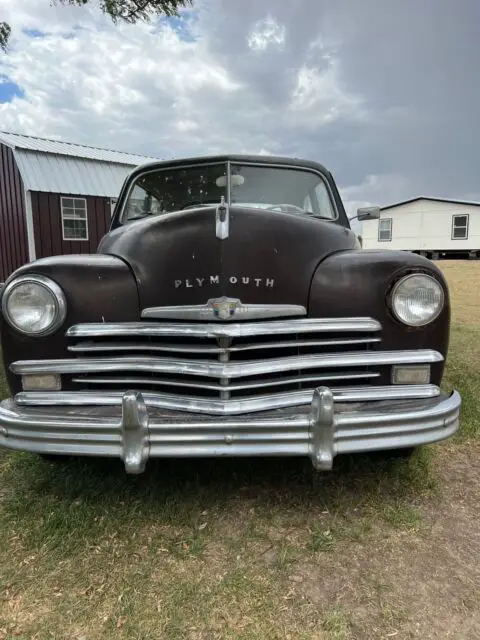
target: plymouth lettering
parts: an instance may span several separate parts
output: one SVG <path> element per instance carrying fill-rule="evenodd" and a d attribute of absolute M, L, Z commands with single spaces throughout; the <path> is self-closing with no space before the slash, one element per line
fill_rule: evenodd
<path fill-rule="evenodd" d="M 181 279 L 174 280 L 174 285 L 175 289 L 186 288 L 186 289 L 195 288 L 201 288 L 210 285 L 219 285 L 223 284 L 244 287 L 248 286 L 258 288 L 274 288 L 275 284 L 275 278 L 252 278 L 248 276 L 240 276 L 232 275 L 225 277 L 218 275 L 211 275 L 209 276 Z"/>

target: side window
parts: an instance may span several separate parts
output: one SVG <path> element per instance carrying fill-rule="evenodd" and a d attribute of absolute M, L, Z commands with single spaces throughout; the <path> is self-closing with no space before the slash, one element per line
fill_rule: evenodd
<path fill-rule="evenodd" d="M 63 240 L 75 241 L 80 240 L 84 241 L 88 239 L 88 230 L 87 201 L 83 198 L 75 198 L 61 197 L 61 206 L 62 228 Z"/>
<path fill-rule="evenodd" d="M 155 197 L 150 194 L 142 187 L 137 183 L 130 194 L 128 201 L 126 210 L 128 219 L 134 219 L 144 217 L 147 215 L 157 215 L 162 212 L 161 204 Z"/>
<path fill-rule="evenodd" d="M 452 215 L 452 239 L 467 239 L 468 237 L 469 217 L 468 213 L 463 215 Z"/>
<path fill-rule="evenodd" d="M 382 242 L 391 241 L 392 239 L 392 218 L 379 218 L 378 235 L 378 241 Z"/>

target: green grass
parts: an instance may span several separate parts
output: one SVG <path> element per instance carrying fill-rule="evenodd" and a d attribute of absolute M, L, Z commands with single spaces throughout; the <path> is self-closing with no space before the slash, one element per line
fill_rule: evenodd
<path fill-rule="evenodd" d="M 417 530 L 421 523 L 421 517 L 418 508 L 412 506 L 401 501 L 396 503 L 387 504 L 382 511 L 381 509 L 380 515 L 385 522 L 398 529 L 409 530 Z"/>
<path fill-rule="evenodd" d="M 348 640 L 352 638 L 351 631 L 351 626 L 348 614 L 342 607 L 337 607 L 325 613 L 323 620 L 322 627 L 330 640 Z"/>
<path fill-rule="evenodd" d="M 462 397 L 461 428 L 457 436 L 458 440 L 466 441 L 479 438 L 480 434 L 480 327 L 475 325 L 456 325 L 451 332 L 450 351 L 450 356 L 447 361 L 445 380 L 445 388 L 459 390 Z"/>
<path fill-rule="evenodd" d="M 378 461 L 365 456 L 344 458 L 332 474 L 313 475 L 309 464 L 299 460 L 163 462 L 150 463 L 146 474 L 137 478 L 126 477 L 119 462 L 74 460 L 64 465 L 46 463 L 29 454 L 13 453 L 0 455 L 0 517 L 2 538 L 0 591 L 6 601 L 21 597 L 21 613 L 14 629 L 28 639 L 50 628 L 54 637 L 62 638 L 63 629 L 80 629 L 89 638 L 116 638 L 118 623 L 126 637 L 284 638 L 289 632 L 293 638 L 348 638 L 349 627 L 338 613 L 333 616 L 329 603 L 319 607 L 289 591 L 289 575 L 300 562 L 313 562 L 328 540 L 336 554 L 345 555 L 350 545 L 387 538 L 402 524 L 401 518 L 389 525 L 383 517 L 387 506 L 403 513 L 403 500 L 412 502 L 431 485 L 429 464 Z M 264 550 L 275 549 L 273 562 L 266 562 Z M 13 619 L 10 609 L 5 607 L 3 615 L 5 622 Z M 206 635 L 212 624 L 218 635 Z M 154 636 L 155 629 L 161 629 L 162 636 Z M 322 531 L 332 532 L 321 539 Z"/>
<path fill-rule="evenodd" d="M 441 447 L 432 446 L 419 449 L 410 460 L 390 459 L 380 455 L 339 456 L 331 473 L 315 475 L 308 460 L 162 460 L 149 462 L 145 475 L 127 478 L 120 462 L 76 459 L 56 465 L 29 454 L 0 452 L 0 639 L 87 638 L 247 639 L 276 638 L 340 640 L 359 637 L 381 638 L 402 628 L 409 616 L 404 604 L 388 598 L 370 574 L 348 588 L 370 594 L 358 610 L 351 610 L 341 601 L 342 588 L 322 593 L 323 584 L 366 549 L 376 550 L 401 538 L 402 546 L 416 543 L 418 536 L 429 536 L 423 515 L 424 505 L 435 504 L 442 489 L 436 463 Z M 447 446 L 457 448 L 478 438 L 480 419 L 480 360 L 478 356 L 479 328 L 463 326 L 453 328 L 446 386 L 459 388 L 464 400 L 461 434 Z M 0 395 L 6 395 L 5 380 L 0 370 Z"/>

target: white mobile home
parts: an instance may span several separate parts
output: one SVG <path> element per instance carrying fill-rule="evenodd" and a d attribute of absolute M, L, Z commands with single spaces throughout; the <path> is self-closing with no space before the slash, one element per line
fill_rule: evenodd
<path fill-rule="evenodd" d="M 470 202 L 429 197 L 419 197 L 383 207 L 381 210 L 380 219 L 363 222 L 363 248 L 368 249 L 390 249 L 411 251 L 435 259 L 448 255 L 461 257 L 480 258 L 480 202 Z"/>

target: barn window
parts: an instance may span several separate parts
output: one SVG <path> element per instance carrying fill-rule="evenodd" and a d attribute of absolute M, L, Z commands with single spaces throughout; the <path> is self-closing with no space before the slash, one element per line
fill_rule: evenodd
<path fill-rule="evenodd" d="M 452 239 L 467 239 L 468 237 L 469 216 L 467 214 L 463 215 L 452 215 Z"/>
<path fill-rule="evenodd" d="M 61 197 L 61 206 L 63 240 L 88 240 L 88 229 L 87 206 L 86 198 L 75 198 Z"/>
<path fill-rule="evenodd" d="M 380 242 L 387 241 L 392 241 L 392 218 L 384 218 L 379 220 L 378 235 L 378 239 Z"/>

